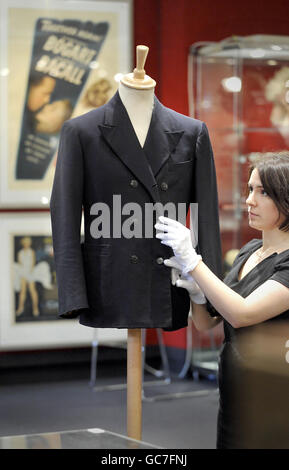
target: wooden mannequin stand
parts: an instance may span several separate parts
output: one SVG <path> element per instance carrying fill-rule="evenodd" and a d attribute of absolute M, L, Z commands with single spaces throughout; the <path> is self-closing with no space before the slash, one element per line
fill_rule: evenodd
<path fill-rule="evenodd" d="M 127 436 L 134 439 L 141 440 L 142 432 L 142 342 L 141 329 L 128 329 L 127 348 Z"/>
<path fill-rule="evenodd" d="M 128 329 L 127 348 L 127 434 L 129 438 L 141 440 L 142 430 L 142 338 L 141 329 Z M 124 76 L 121 80 L 121 84 L 130 89 L 141 90 L 148 90 L 148 116 L 150 112 L 150 106 L 151 91 L 155 88 L 156 82 L 145 74 L 144 66 L 149 49 L 145 46 L 137 46 L 137 65 L 133 72 Z M 133 116 L 129 113 L 132 123 L 141 144 L 144 139 L 144 134 L 149 125 L 149 118 L 146 123 L 144 119 L 144 129 L 141 129 L 140 123 L 138 119 L 133 120 Z"/>

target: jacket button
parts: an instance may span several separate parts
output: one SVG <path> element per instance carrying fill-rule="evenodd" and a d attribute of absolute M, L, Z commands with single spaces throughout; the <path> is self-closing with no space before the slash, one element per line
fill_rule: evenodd
<path fill-rule="evenodd" d="M 162 257 L 158 257 L 156 260 L 157 264 L 161 265 L 162 263 L 163 265 L 164 259 Z"/>
<path fill-rule="evenodd" d="M 165 191 L 168 189 L 168 184 L 166 182 L 162 182 L 161 184 L 161 188 L 164 192 Z"/>
<path fill-rule="evenodd" d="M 138 263 L 139 259 L 137 255 L 131 255 L 130 259 L 131 263 L 135 263 L 134 264 Z"/>
<path fill-rule="evenodd" d="M 134 179 L 133 178 L 130 182 L 130 186 L 134 188 L 136 188 L 138 185 L 138 181 Z"/>

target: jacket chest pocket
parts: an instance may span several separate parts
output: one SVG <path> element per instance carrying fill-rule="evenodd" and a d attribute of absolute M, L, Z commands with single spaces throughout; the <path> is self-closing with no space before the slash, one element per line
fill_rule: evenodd
<path fill-rule="evenodd" d="M 97 245 L 85 245 L 83 248 L 83 259 L 88 301 L 90 308 L 95 308 L 109 305 L 112 294 L 112 284 L 111 277 L 112 263 L 111 246 L 107 244 L 101 244 Z"/>
<path fill-rule="evenodd" d="M 191 185 L 192 181 L 193 174 L 194 168 L 194 159 L 186 161 L 180 162 L 173 162 L 172 160 L 169 162 L 167 176 L 170 183 L 175 185 L 180 190 L 182 189 L 184 193 L 187 193 Z"/>
<path fill-rule="evenodd" d="M 171 159 L 170 160 L 168 165 L 168 169 L 170 173 L 171 172 L 182 170 L 180 171 L 184 170 L 188 171 L 192 168 L 193 168 L 194 159 L 190 159 L 185 161 L 176 162 Z"/>

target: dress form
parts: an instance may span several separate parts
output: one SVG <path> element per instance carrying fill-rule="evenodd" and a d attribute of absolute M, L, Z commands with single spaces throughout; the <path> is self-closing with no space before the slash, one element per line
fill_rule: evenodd
<path fill-rule="evenodd" d="M 154 103 L 154 88 L 142 90 L 140 89 L 135 89 L 128 87 L 121 82 L 120 81 L 119 88 L 119 94 L 122 102 L 125 107 L 135 132 L 142 148 L 145 142 L 148 131 L 150 124 L 152 115 Z"/>
<path fill-rule="evenodd" d="M 133 73 L 124 76 L 119 85 L 119 94 L 122 102 L 125 107 L 140 144 L 143 148 L 149 128 L 153 110 L 154 100 L 154 90 L 156 82 L 145 74 L 144 66 L 149 49 L 145 46 L 137 46 L 137 65 Z M 127 433 L 128 437 L 141 441 L 142 425 L 142 344 L 141 329 L 128 329 L 127 350 Z"/>

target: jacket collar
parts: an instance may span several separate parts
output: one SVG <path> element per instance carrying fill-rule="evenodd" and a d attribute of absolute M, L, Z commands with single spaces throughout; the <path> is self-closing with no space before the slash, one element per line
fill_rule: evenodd
<path fill-rule="evenodd" d="M 114 152 L 146 188 L 156 202 L 160 200 L 155 177 L 158 173 L 178 144 L 184 131 L 177 128 L 177 124 L 170 114 L 168 109 L 163 106 L 155 96 L 154 101 L 154 107 L 150 125 L 145 143 L 143 149 L 140 145 L 126 110 L 117 91 L 110 101 L 105 106 L 105 111 L 104 124 L 99 126 L 103 136 L 108 144 Z"/>

